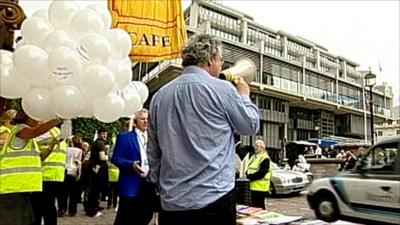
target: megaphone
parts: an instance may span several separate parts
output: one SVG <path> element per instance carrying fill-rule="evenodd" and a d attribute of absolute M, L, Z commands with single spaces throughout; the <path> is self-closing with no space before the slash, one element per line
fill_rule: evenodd
<path fill-rule="evenodd" d="M 241 77 L 248 83 L 253 82 L 256 75 L 256 66 L 253 61 L 247 58 L 243 58 L 236 62 L 234 66 L 228 69 L 224 70 L 220 73 L 219 78 L 225 80 L 229 81 L 233 83 L 235 77 Z"/>

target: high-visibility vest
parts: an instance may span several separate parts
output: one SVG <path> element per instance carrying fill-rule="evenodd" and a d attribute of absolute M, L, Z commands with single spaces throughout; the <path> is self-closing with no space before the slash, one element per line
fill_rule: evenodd
<path fill-rule="evenodd" d="M 43 175 L 43 181 L 47 181 L 62 182 L 64 181 L 65 173 L 66 155 L 66 152 L 68 145 L 65 140 L 64 140 L 55 146 L 53 150 L 48 156 L 42 163 Z M 60 129 L 56 127 L 54 127 L 49 131 L 52 138 L 58 138 L 60 135 Z M 48 146 L 47 145 L 43 145 L 39 147 L 42 148 L 47 148 Z"/>
<path fill-rule="evenodd" d="M 109 182 L 118 182 L 119 174 L 119 170 L 115 165 L 110 162 L 108 162 L 108 178 Z"/>
<path fill-rule="evenodd" d="M 15 136 L 25 126 L 19 125 L 12 129 L 8 140 L 0 152 L 0 194 L 26 192 L 35 192 L 42 191 L 42 172 L 39 148 L 35 140 L 33 139 L 26 140 L 23 146 L 15 146 L 14 140 Z"/>
<path fill-rule="evenodd" d="M 249 161 L 249 165 L 248 167 L 247 174 L 252 174 L 258 171 L 259 171 L 261 162 L 266 159 L 270 160 L 269 166 L 269 170 L 265 176 L 261 179 L 252 181 L 250 183 L 250 190 L 268 192 L 270 188 L 270 181 L 272 174 L 271 170 L 272 168 L 272 163 L 268 154 L 266 151 L 265 151 L 260 154 L 253 154 Z"/>

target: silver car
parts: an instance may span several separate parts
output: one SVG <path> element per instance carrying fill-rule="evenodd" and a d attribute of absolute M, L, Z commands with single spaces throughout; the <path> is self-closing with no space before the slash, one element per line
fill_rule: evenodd
<path fill-rule="evenodd" d="M 274 163 L 272 163 L 272 171 L 271 184 L 270 191 L 272 195 L 281 194 L 299 193 L 305 189 L 310 182 L 306 174 L 299 172 L 294 171 L 287 169 L 282 169 Z"/>

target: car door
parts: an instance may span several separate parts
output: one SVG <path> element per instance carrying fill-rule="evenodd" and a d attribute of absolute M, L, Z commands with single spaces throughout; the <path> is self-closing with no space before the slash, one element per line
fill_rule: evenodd
<path fill-rule="evenodd" d="M 344 184 L 347 195 L 346 197 L 351 208 L 356 211 L 366 213 L 383 215 L 381 214 L 400 216 L 400 213 L 394 213 L 396 212 L 400 212 L 400 187 L 399 154 L 399 143 L 398 141 L 375 146 L 366 156 L 355 171 L 353 171 L 343 184 Z"/>

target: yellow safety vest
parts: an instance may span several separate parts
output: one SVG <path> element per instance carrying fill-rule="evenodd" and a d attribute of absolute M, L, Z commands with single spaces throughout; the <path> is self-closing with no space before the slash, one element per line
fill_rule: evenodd
<path fill-rule="evenodd" d="M 15 146 L 14 140 L 15 136 L 24 126 L 19 125 L 12 129 L 8 140 L 0 152 L 0 194 L 26 192 L 37 192 L 42 191 L 42 174 L 40 154 L 38 145 L 34 139 L 26 140 L 23 146 L 19 148 Z"/>
<path fill-rule="evenodd" d="M 64 140 L 59 143 L 59 144 L 55 146 L 53 150 L 49 155 L 42 163 L 43 177 L 43 181 L 47 181 L 62 182 L 64 181 L 65 173 L 66 155 L 66 152 L 68 145 L 65 140 Z M 58 138 L 60 135 L 60 129 L 56 127 L 54 127 L 49 131 L 52 138 Z M 45 144 L 40 146 L 41 149 L 46 148 L 49 146 Z"/>
<path fill-rule="evenodd" d="M 118 182 L 119 174 L 119 170 L 115 165 L 110 162 L 108 162 L 108 178 L 109 182 Z"/>
<path fill-rule="evenodd" d="M 250 182 L 250 190 L 268 192 L 270 188 L 270 181 L 272 174 L 272 163 L 270 159 L 269 169 L 269 170 L 265 176 L 261 179 L 253 181 Z M 270 158 L 267 152 L 264 152 L 260 154 L 259 155 L 255 154 L 249 159 L 249 164 L 247 172 L 248 174 L 252 174 L 257 172 L 258 170 L 259 172 L 260 165 L 262 161 L 268 158 L 269 160 Z"/>

